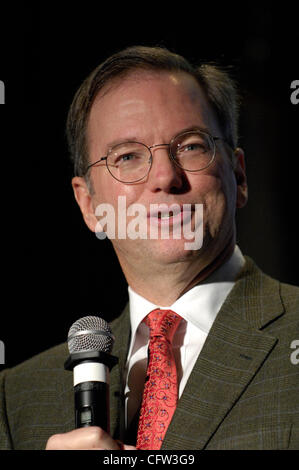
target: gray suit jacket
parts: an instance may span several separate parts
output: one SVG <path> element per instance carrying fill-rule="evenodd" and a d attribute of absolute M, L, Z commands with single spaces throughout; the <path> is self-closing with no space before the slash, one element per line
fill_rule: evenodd
<path fill-rule="evenodd" d="M 299 367 L 291 359 L 292 350 L 290 346 L 293 340 L 299 339 L 299 288 L 281 283 L 263 274 L 250 259 L 246 257 L 246 264 L 231 292 L 226 299 L 213 325 L 181 397 L 161 449 L 185 450 L 202 449 L 299 449 Z M 74 428 L 72 373 L 64 370 L 64 362 L 68 355 L 66 344 L 62 344 L 0 374 L 0 449 L 44 449 L 48 438 L 53 434 L 66 432 Z M 120 317 L 111 324 L 116 339 L 113 354 L 119 357 L 119 363 L 112 371 L 110 379 L 111 435 L 122 440 L 124 435 L 123 422 L 123 373 L 128 347 L 130 331 L 129 311 L 127 307 Z"/>

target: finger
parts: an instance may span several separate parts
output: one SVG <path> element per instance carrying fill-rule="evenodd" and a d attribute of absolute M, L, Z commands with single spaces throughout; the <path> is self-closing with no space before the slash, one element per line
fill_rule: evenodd
<path fill-rule="evenodd" d="M 62 434 L 58 434 L 51 436 L 47 443 L 46 450 L 77 450 L 98 449 L 100 448 L 104 450 L 119 450 L 118 444 L 102 429 L 98 427 L 90 427 L 86 428 L 82 428 L 78 429 Z"/>
<path fill-rule="evenodd" d="M 120 447 L 117 441 L 116 441 L 106 432 L 102 429 L 100 428 L 96 428 L 98 433 L 98 447 L 99 447 L 103 450 L 120 450 Z"/>

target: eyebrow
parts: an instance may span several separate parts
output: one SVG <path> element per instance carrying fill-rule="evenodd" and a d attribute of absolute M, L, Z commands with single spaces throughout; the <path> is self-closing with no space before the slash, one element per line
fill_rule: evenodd
<path fill-rule="evenodd" d="M 117 139 L 110 142 L 105 146 L 105 149 L 106 153 L 114 147 L 118 145 L 127 143 L 132 142 L 141 142 L 135 137 L 131 137 L 129 138 L 121 139 Z"/>
<path fill-rule="evenodd" d="M 127 143 L 132 142 L 142 143 L 145 145 L 144 143 L 134 136 L 131 137 L 122 139 L 117 139 L 110 142 L 105 146 L 105 150 L 106 154 L 114 147 L 118 145 Z M 182 133 L 194 131 L 202 131 L 212 135 L 211 131 L 208 128 L 199 126 L 193 126 L 186 128 L 182 129 L 174 135 L 171 139 L 171 140 Z M 158 144 L 154 144 L 152 145 L 156 145 Z"/>

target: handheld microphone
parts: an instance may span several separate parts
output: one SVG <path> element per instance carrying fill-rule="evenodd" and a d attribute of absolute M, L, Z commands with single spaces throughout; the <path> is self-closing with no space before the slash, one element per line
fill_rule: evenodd
<path fill-rule="evenodd" d="M 110 433 L 109 382 L 109 372 L 114 365 L 118 362 L 118 359 L 110 354 L 112 350 L 114 341 L 114 337 L 108 323 L 104 320 L 95 316 L 86 316 L 76 321 L 71 327 L 68 334 L 68 346 L 70 354 L 64 366 L 66 370 L 73 370 L 74 395 L 75 413 L 75 427 L 78 428 L 90 426 L 98 426 Z"/>

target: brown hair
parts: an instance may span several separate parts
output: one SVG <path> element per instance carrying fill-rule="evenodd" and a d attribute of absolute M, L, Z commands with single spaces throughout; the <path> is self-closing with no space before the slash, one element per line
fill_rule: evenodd
<path fill-rule="evenodd" d="M 215 113 L 224 138 L 232 148 L 236 148 L 238 139 L 238 130 L 239 98 L 234 81 L 224 69 L 217 65 L 206 63 L 196 66 L 191 65 L 185 58 L 162 47 L 154 47 L 134 46 L 125 49 L 111 56 L 97 67 L 84 81 L 75 95 L 68 114 L 66 131 L 70 153 L 70 157 L 73 163 L 75 176 L 85 176 L 89 160 L 86 134 L 89 115 L 92 105 L 99 91 L 115 79 L 123 77 L 135 70 L 157 70 L 176 72 L 186 72 L 196 79 L 206 94 L 208 101 Z"/>

